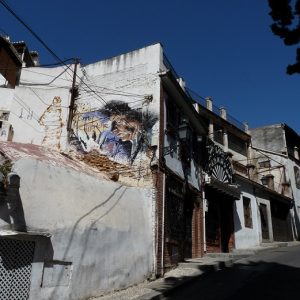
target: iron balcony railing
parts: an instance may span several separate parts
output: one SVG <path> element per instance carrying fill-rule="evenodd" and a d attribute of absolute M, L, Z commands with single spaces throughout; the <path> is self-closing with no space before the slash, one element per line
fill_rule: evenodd
<path fill-rule="evenodd" d="M 187 95 L 191 100 L 193 103 L 195 102 L 202 106 L 202 107 L 207 108 L 206 103 L 206 99 L 190 89 L 185 87 L 185 91 Z M 179 79 L 180 77 L 177 73 L 165 54 L 163 54 L 163 62 L 165 66 L 173 75 L 176 79 Z M 239 121 L 229 114 L 227 114 L 227 116 L 226 120 L 233 125 L 243 131 L 244 131 L 244 124 Z M 216 114 L 216 115 L 220 115 L 220 108 L 214 105 L 212 105 L 212 112 Z"/>

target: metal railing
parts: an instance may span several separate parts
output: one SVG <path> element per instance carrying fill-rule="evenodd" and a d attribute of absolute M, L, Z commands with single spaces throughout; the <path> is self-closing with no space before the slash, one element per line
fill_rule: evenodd
<path fill-rule="evenodd" d="M 171 72 L 176 79 L 180 78 L 179 76 L 170 62 L 165 54 L 163 54 L 163 62 L 166 68 L 171 71 Z"/>
<path fill-rule="evenodd" d="M 202 106 L 202 107 L 207 108 L 206 102 L 206 98 L 203 97 L 199 95 L 195 92 L 188 88 L 185 88 L 186 93 L 192 101 L 193 102 L 195 102 Z M 236 119 L 234 117 L 227 113 L 226 116 L 226 120 L 231 124 L 243 131 L 244 131 L 244 124 Z M 217 115 L 220 116 L 220 108 L 214 105 L 212 105 L 212 112 Z"/>
<path fill-rule="evenodd" d="M 185 91 L 187 95 L 191 100 L 193 102 L 195 102 L 202 106 L 202 107 L 207 108 L 206 102 L 206 98 L 203 97 L 198 94 L 192 90 L 186 87 L 185 86 Z M 176 79 L 179 79 L 180 77 L 174 68 L 165 54 L 163 54 L 163 62 L 165 66 L 173 75 Z M 243 123 L 239 121 L 229 114 L 227 114 L 227 116 L 226 120 L 231 124 L 243 131 L 244 131 L 244 125 Z M 212 112 L 217 115 L 220 116 L 220 108 L 212 104 Z"/>

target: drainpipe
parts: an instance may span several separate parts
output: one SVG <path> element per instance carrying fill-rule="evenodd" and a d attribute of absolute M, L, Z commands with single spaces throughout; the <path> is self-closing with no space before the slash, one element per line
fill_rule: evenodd
<path fill-rule="evenodd" d="M 161 266 L 161 275 L 164 275 L 164 249 L 165 231 L 165 197 L 165 184 L 166 180 L 165 179 L 165 173 L 163 173 L 163 190 L 162 207 L 162 249 Z"/>
<path fill-rule="evenodd" d="M 202 193 L 203 209 L 203 249 L 205 254 L 207 250 L 206 247 L 206 221 L 205 217 L 206 209 L 206 202 L 205 195 L 204 184 L 202 184 Z"/>

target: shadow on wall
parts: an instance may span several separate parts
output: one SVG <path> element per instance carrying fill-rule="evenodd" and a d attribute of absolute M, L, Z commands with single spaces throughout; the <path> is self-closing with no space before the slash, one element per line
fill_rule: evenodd
<path fill-rule="evenodd" d="M 16 231 L 25 232 L 27 231 L 27 228 L 25 220 L 23 207 L 19 191 L 20 185 L 20 178 L 17 174 L 13 173 L 9 173 L 6 179 L 1 173 L 0 178 L 0 217 L 7 225 L 5 229 L 16 230 Z"/>
<path fill-rule="evenodd" d="M 37 251 L 34 252 L 34 262 L 42 262 L 54 259 L 53 258 L 53 248 L 50 237 L 37 231 L 28 233 L 25 219 L 23 206 L 19 190 L 20 186 L 20 177 L 14 173 L 10 173 L 6 176 L 0 175 L 0 219 L 7 223 L 1 229 L 8 230 L 6 231 L 12 230 L 12 235 L 6 235 L 1 239 L 6 239 L 11 241 L 14 240 L 16 244 L 16 249 L 18 248 L 18 244 L 17 240 L 22 241 L 26 241 L 34 243 L 34 247 Z"/>
<path fill-rule="evenodd" d="M 295 224 L 294 222 L 295 229 L 294 227 L 295 234 L 295 238 L 298 240 L 300 240 L 300 221 L 299 219 L 296 205 L 293 205 L 294 215 Z"/>
<path fill-rule="evenodd" d="M 236 233 L 241 230 L 243 229 L 242 224 L 240 218 L 240 216 L 238 212 L 238 208 L 239 202 L 238 204 L 236 200 L 234 203 L 233 209 L 234 217 L 234 233 Z"/>
<path fill-rule="evenodd" d="M 96 210 L 102 207 L 109 202 L 113 200 L 117 192 L 123 189 L 109 208 L 104 213 L 91 223 L 91 224 L 87 229 L 85 235 L 84 243 L 84 247 L 80 256 L 79 262 L 77 263 L 79 268 L 86 254 L 89 245 L 88 243 L 90 238 L 90 234 L 94 227 L 97 222 L 112 211 L 119 202 L 123 196 L 128 187 L 120 186 L 114 190 L 108 198 L 99 204 L 94 207 L 84 214 L 76 221 L 74 225 L 63 256 L 63 261 L 67 260 L 71 249 L 73 244 L 74 247 L 74 242 L 76 230 L 81 221 L 87 217 L 91 214 Z M 62 269 L 57 276 L 56 283 L 52 286 L 58 286 L 62 285 L 61 283 L 64 279 L 65 275 L 64 274 L 64 270 Z M 55 299 L 56 297 L 57 290 L 54 288 L 49 298 L 50 299 Z"/>

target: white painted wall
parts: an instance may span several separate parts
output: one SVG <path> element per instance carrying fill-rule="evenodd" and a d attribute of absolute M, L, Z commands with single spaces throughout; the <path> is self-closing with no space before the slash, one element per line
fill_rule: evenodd
<path fill-rule="evenodd" d="M 273 230 L 271 212 L 271 207 L 270 200 L 262 198 L 263 197 L 257 197 L 258 207 L 260 203 L 266 205 L 267 213 L 267 218 L 269 234 L 269 241 L 272 242 L 273 242 L 274 238 L 273 235 Z M 259 227 L 259 231 L 260 241 L 262 241 L 262 237 L 261 222 L 260 210 L 258 210 L 258 217 L 259 223 L 258 221 Z"/>
<path fill-rule="evenodd" d="M 162 46 L 159 44 L 155 44 L 125 54 L 84 66 L 83 69 L 83 79 L 85 84 L 80 85 L 80 90 L 82 94 L 81 99 L 77 103 L 89 101 L 89 105 L 93 108 L 100 107 L 107 102 L 111 100 L 121 100 L 132 104 L 130 106 L 139 106 L 139 101 L 143 95 L 153 95 L 153 100 L 148 109 L 158 112 L 158 105 L 160 98 L 160 80 L 159 75 L 162 65 Z M 96 91 L 93 95 L 87 85 Z M 135 101 L 135 104 L 131 103 Z"/>
<path fill-rule="evenodd" d="M 10 110 L 11 104 L 13 100 L 14 94 L 14 89 L 6 88 L 0 88 L 0 98 L 1 96 L 0 110 Z"/>
<path fill-rule="evenodd" d="M 245 249 L 258 246 L 260 242 L 260 232 L 258 214 L 258 209 L 257 200 L 255 196 L 251 191 L 251 187 L 243 183 L 239 182 L 241 191 L 241 196 L 240 200 L 234 202 L 234 216 L 235 238 L 235 249 Z M 250 198 L 251 207 L 252 215 L 252 228 L 246 227 L 245 226 L 244 213 L 243 202 L 243 196 Z"/>
<path fill-rule="evenodd" d="M 45 146 L 55 150 L 64 150 L 66 147 L 66 128 L 69 109 L 68 108 L 70 101 L 70 89 L 72 85 L 72 71 L 66 67 L 46 68 L 33 67 L 23 69 L 21 74 L 20 85 L 13 90 L 13 96 L 5 104 L 10 110 L 9 122 L 12 126 L 14 131 L 13 142 L 30 143 Z"/>
<path fill-rule="evenodd" d="M 13 169 L 21 178 L 20 195 L 24 210 L 26 226 L 31 230 L 42 230 L 51 233 L 51 244 L 53 248 L 53 261 L 71 262 L 70 270 L 62 270 L 55 275 L 51 269 L 45 269 L 43 257 L 50 249 L 37 243 L 32 273 L 32 282 L 30 294 L 30 299 L 83 299 L 100 294 L 105 291 L 122 288 L 142 281 L 153 272 L 152 189 L 126 187 L 110 181 L 100 180 L 95 176 L 90 176 L 72 169 L 32 158 L 24 157 L 15 162 Z"/>
<path fill-rule="evenodd" d="M 296 179 L 294 167 L 296 167 L 300 170 L 300 165 L 295 161 L 291 159 L 289 159 L 286 164 L 287 165 L 287 169 L 288 177 L 289 177 L 292 191 L 294 200 L 294 207 L 291 212 L 293 217 L 294 233 L 294 237 L 299 240 L 300 228 L 300 189 L 298 188 L 297 187 L 296 183 Z"/>

